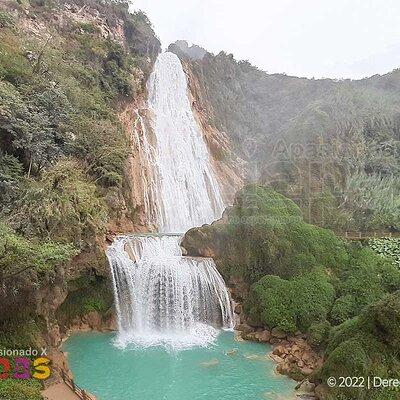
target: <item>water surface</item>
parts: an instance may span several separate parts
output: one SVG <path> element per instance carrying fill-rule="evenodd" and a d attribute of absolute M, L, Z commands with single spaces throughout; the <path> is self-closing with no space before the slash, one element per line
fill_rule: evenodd
<path fill-rule="evenodd" d="M 164 347 L 134 348 L 119 349 L 112 344 L 117 334 L 83 333 L 73 335 L 64 345 L 64 350 L 68 352 L 68 360 L 77 384 L 95 395 L 99 400 L 258 400 L 292 399 L 295 382 L 274 372 L 275 364 L 265 356 L 270 349 L 265 344 L 248 342 L 236 342 L 232 332 L 222 332 L 215 343 L 207 348 L 194 348 L 178 352 L 168 351 Z"/>

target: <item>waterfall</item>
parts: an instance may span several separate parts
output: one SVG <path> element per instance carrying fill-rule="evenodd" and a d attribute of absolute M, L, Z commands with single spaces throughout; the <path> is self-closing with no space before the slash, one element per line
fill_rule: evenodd
<path fill-rule="evenodd" d="M 142 183 L 145 189 L 144 201 L 147 218 L 156 224 L 161 234 L 133 235 L 117 237 L 107 252 L 112 274 L 119 332 L 117 343 L 122 346 L 133 344 L 144 346 L 159 344 L 181 349 L 195 345 L 206 345 L 213 341 L 218 333 L 217 327 L 231 328 L 233 324 L 231 303 L 228 290 L 212 259 L 206 258 L 183 257 L 180 245 L 182 234 L 190 228 L 214 221 L 220 217 L 224 207 L 219 188 L 210 164 L 208 150 L 191 108 L 186 78 L 180 61 L 176 55 L 168 52 L 159 55 L 148 83 L 148 108 L 152 117 L 151 122 L 155 137 L 155 143 L 151 144 L 142 116 L 137 112 L 141 138 L 136 130 L 134 138 L 139 151 L 141 165 L 153 171 L 142 171 Z"/>
<path fill-rule="evenodd" d="M 217 331 L 215 327 L 232 327 L 232 312 L 230 298 L 224 282 L 217 270 L 212 259 L 202 258 L 183 257 L 179 245 L 181 237 L 169 235 L 161 236 L 141 235 L 118 237 L 108 252 L 113 277 L 116 307 L 118 316 L 119 334 L 118 343 L 123 346 L 129 343 L 135 343 L 143 346 L 161 344 L 179 348 L 189 347 L 195 345 L 206 345 L 216 337 Z"/>
<path fill-rule="evenodd" d="M 184 232 L 193 227 L 208 223 L 221 217 L 224 207 L 217 182 L 210 165 L 208 151 L 199 126 L 194 117 L 188 95 L 188 87 L 185 75 L 179 58 L 173 53 L 167 52 L 159 55 L 148 83 L 148 91 L 149 95 L 148 106 L 154 117 L 153 122 L 153 128 L 156 138 L 157 145 L 156 155 L 158 180 L 160 184 L 157 204 L 160 218 L 158 222 L 160 231 L 169 233 Z"/>

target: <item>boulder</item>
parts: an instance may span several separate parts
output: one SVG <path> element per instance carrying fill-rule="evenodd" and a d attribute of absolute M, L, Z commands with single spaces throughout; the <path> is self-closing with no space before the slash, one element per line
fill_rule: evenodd
<path fill-rule="evenodd" d="M 243 339 L 251 341 L 255 341 L 256 340 L 255 338 L 256 332 L 249 332 L 251 333 L 243 334 L 242 335 Z"/>
<path fill-rule="evenodd" d="M 285 354 L 286 354 L 286 349 L 282 346 L 278 346 L 274 348 L 272 354 L 276 355 L 281 356 Z"/>
<path fill-rule="evenodd" d="M 237 330 L 241 332 L 246 335 L 253 332 L 255 330 L 252 327 L 245 323 L 242 323 L 236 327 L 236 331 Z"/>
<path fill-rule="evenodd" d="M 273 328 L 271 332 L 271 336 L 274 338 L 281 339 L 286 339 L 287 335 L 286 333 L 276 328 Z"/>
<path fill-rule="evenodd" d="M 82 318 L 83 323 L 87 324 L 91 329 L 97 330 L 101 330 L 102 326 L 102 318 L 99 312 L 95 311 L 92 311 L 88 313 Z"/>
<path fill-rule="evenodd" d="M 304 393 L 313 393 L 315 389 L 316 385 L 308 380 L 309 379 L 305 379 L 296 386 L 295 389 L 303 392 Z"/>
<path fill-rule="evenodd" d="M 294 355 L 290 354 L 287 356 L 287 360 L 292 363 L 295 363 L 299 361 Z"/>
<path fill-rule="evenodd" d="M 293 354 L 299 351 L 300 351 L 300 347 L 296 344 L 295 344 L 291 346 L 291 351 Z"/>
<path fill-rule="evenodd" d="M 242 312 L 242 304 L 236 304 L 235 309 L 234 307 L 234 312 L 237 314 L 241 314 Z"/>
<path fill-rule="evenodd" d="M 277 372 L 283 375 L 289 375 L 291 370 L 290 366 L 289 364 L 285 362 L 282 362 L 277 365 L 276 370 Z"/>
<path fill-rule="evenodd" d="M 269 343 L 270 337 L 271 339 L 271 333 L 267 330 L 263 330 L 265 331 L 258 332 L 255 334 L 255 338 L 259 341 L 261 342 L 265 342 Z"/>
<path fill-rule="evenodd" d="M 285 360 L 279 356 L 272 353 L 270 353 L 269 356 L 272 360 L 279 364 L 283 362 Z"/>
<path fill-rule="evenodd" d="M 300 368 L 302 374 L 306 376 L 308 376 L 312 374 L 313 373 L 313 369 L 307 366 Z"/>
<path fill-rule="evenodd" d="M 321 385 L 316 386 L 314 392 L 315 390 L 315 392 L 317 399 L 323 400 L 326 399 L 328 394 L 329 390 L 328 386 L 324 384 L 319 384 Z"/>
<path fill-rule="evenodd" d="M 305 364 L 312 364 L 314 363 L 316 358 L 315 357 L 312 351 L 313 350 L 306 350 L 302 353 L 301 358 Z"/>

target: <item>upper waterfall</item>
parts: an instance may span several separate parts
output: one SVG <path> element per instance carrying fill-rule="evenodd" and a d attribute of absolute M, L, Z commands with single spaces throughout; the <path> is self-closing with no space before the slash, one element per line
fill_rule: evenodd
<path fill-rule="evenodd" d="M 159 55 L 156 61 L 153 72 L 148 80 L 148 92 L 149 96 L 148 105 L 152 115 L 152 126 L 156 139 L 156 146 L 154 155 L 156 166 L 156 178 L 159 184 L 156 202 L 159 232 L 182 233 L 195 226 L 200 226 L 205 223 L 209 223 L 221 217 L 224 207 L 219 188 L 210 164 L 209 155 L 201 130 L 193 114 L 188 95 L 188 84 L 179 58 L 174 53 L 166 52 Z"/>

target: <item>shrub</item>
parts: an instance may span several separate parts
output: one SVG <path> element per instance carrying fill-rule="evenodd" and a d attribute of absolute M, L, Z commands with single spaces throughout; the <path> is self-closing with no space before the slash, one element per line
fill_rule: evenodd
<path fill-rule="evenodd" d="M 44 172 L 39 180 L 28 179 L 22 189 L 11 216 L 13 225 L 28 235 L 36 235 L 43 238 L 50 237 L 55 240 L 66 242 L 74 242 L 77 246 L 81 246 L 81 241 L 85 239 L 93 242 L 95 234 L 102 231 L 107 218 L 106 210 L 103 202 L 98 195 L 96 186 L 87 180 L 84 173 L 83 167 L 79 162 L 72 160 L 65 160 L 59 162 L 52 168 Z"/>
<path fill-rule="evenodd" d="M 306 273 L 316 267 L 334 268 L 348 261 L 344 243 L 330 231 L 308 224 L 303 221 L 299 207 L 292 201 L 268 187 L 249 185 L 239 192 L 236 198 L 234 208 L 228 213 L 228 231 L 235 241 L 238 253 L 246 255 L 250 278 L 253 282 L 268 274 L 272 274 L 287 278 L 303 273 Z"/>
<path fill-rule="evenodd" d="M 329 336 L 331 328 L 331 324 L 327 321 L 326 320 L 322 322 L 318 322 L 311 324 L 311 325 L 308 331 L 308 341 L 312 346 L 319 347 L 324 347 L 327 343 Z"/>
<path fill-rule="evenodd" d="M 78 136 L 72 145 L 74 153 L 85 159 L 88 165 L 88 171 L 101 183 L 105 186 L 121 186 L 123 178 L 123 168 L 125 160 L 129 153 L 129 149 L 127 140 L 122 130 L 117 122 L 113 123 L 107 120 L 93 121 L 85 117 L 81 117 L 75 121 L 76 130 L 80 132 Z"/>
<path fill-rule="evenodd" d="M 356 309 L 357 309 L 356 304 L 356 298 L 352 295 L 345 295 L 336 299 L 330 314 L 332 320 L 335 324 L 339 324 L 356 315 L 357 314 Z"/>
<path fill-rule="evenodd" d="M 51 241 L 42 241 L 39 243 L 27 239 L 17 234 L 5 225 L 0 223 L 0 280 L 3 284 L 5 279 L 10 279 L 28 270 L 33 269 L 39 272 L 43 272 L 52 269 L 56 266 L 61 265 L 69 260 L 76 253 L 74 249 L 71 245 L 65 245 L 57 244 Z"/>
<path fill-rule="evenodd" d="M 32 78 L 32 69 L 26 57 L 24 57 L 20 44 L 20 40 L 11 31 L 6 31 L 1 35 L 0 48 L 0 78 L 15 84 L 26 82 Z"/>
<path fill-rule="evenodd" d="M 378 376 L 384 379 L 393 377 L 393 372 L 399 370 L 400 362 L 397 355 L 400 349 L 400 291 L 386 296 L 377 302 L 370 305 L 357 317 L 342 324 L 332 329 L 325 362 L 321 369 L 317 372 L 316 378 L 324 383 L 328 377 L 353 376 Z M 398 398 L 395 396 L 391 397 L 392 391 L 387 389 L 368 391 L 367 387 L 354 389 L 331 389 L 331 396 L 342 394 L 344 399 L 374 399 L 381 400 Z"/>
<path fill-rule="evenodd" d="M 14 200 L 18 188 L 18 184 L 22 177 L 23 173 L 23 166 L 19 163 L 18 159 L 10 155 L 6 154 L 0 154 L 0 202 L 3 206 L 3 208 L 0 212 L 0 214 L 8 212 L 13 200 Z"/>
<path fill-rule="evenodd" d="M 379 239 L 370 239 L 368 242 L 368 246 L 374 251 L 381 256 L 389 258 L 393 262 L 396 267 L 400 269 L 400 238 L 381 238 Z"/>
<path fill-rule="evenodd" d="M 334 297 L 334 290 L 332 285 L 328 281 L 326 276 L 320 272 L 314 272 L 287 280 L 275 276 L 266 276 L 252 286 L 248 299 L 245 304 L 245 308 L 253 319 L 259 320 L 270 328 L 277 328 L 283 331 L 292 333 L 298 330 L 307 331 L 313 323 L 325 321 L 333 301 Z"/>
<path fill-rule="evenodd" d="M 2 333 L 0 339 L 0 347 L 7 349 L 25 349 L 38 347 L 37 337 L 44 328 L 45 324 L 38 317 L 31 314 L 31 311 L 23 311 L 19 309 L 17 314 L 15 313 L 7 318 L 4 318 L 3 313 L 0 322 L 0 329 Z"/>
<path fill-rule="evenodd" d="M 14 26 L 14 20 L 13 16 L 9 13 L 2 11 L 0 11 L 0 28 L 6 28 Z"/>
<path fill-rule="evenodd" d="M 377 256 L 374 252 L 367 248 L 349 247 L 350 258 L 348 263 L 343 265 L 340 270 L 335 271 L 337 275 L 336 287 L 338 296 L 332 309 L 331 318 L 335 324 L 339 324 L 357 315 L 362 311 L 364 307 L 380 299 L 386 294 L 397 290 L 400 284 L 400 271 L 384 258 Z"/>
<path fill-rule="evenodd" d="M 57 317 L 59 321 L 63 321 L 65 324 L 69 324 L 76 317 L 81 317 L 92 311 L 96 311 L 102 314 L 106 313 L 112 306 L 113 302 L 113 294 L 106 282 L 102 281 L 90 280 L 82 284 L 82 282 L 76 284 L 78 287 L 74 290 L 71 289 L 65 301 L 57 310 Z"/>

